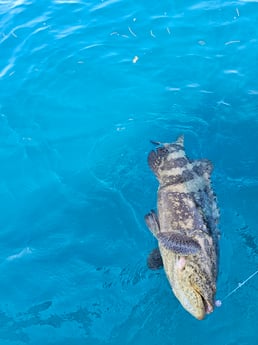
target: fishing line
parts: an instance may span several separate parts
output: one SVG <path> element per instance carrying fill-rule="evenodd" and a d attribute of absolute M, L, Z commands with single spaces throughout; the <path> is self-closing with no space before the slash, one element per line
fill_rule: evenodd
<path fill-rule="evenodd" d="M 247 279 L 242 282 L 239 283 L 237 287 L 227 294 L 224 298 L 220 300 L 216 300 L 215 303 L 216 306 L 219 307 L 221 306 L 223 301 L 227 299 L 229 297 L 244 285 L 257 274 L 258 274 L 258 270 L 256 271 L 250 275 Z"/>

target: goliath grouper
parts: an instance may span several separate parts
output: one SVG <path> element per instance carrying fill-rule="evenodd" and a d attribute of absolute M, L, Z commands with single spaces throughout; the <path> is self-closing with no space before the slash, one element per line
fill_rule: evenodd
<path fill-rule="evenodd" d="M 157 215 L 153 210 L 145 216 L 146 223 L 150 230 L 157 239 L 159 248 L 153 250 L 148 259 L 148 266 L 153 269 L 163 266 L 169 282 L 175 295 L 185 309 L 196 318 L 201 320 L 214 309 L 214 299 L 216 291 L 216 286 L 218 259 L 218 247 L 219 233 L 217 226 L 219 215 L 215 196 L 212 190 L 210 178 L 212 170 L 212 163 L 207 160 L 189 160 L 185 153 L 183 136 L 180 136 L 175 143 L 167 144 L 159 144 L 156 150 L 150 152 L 148 158 L 148 164 L 156 176 L 159 182 L 157 206 L 158 210 Z"/>

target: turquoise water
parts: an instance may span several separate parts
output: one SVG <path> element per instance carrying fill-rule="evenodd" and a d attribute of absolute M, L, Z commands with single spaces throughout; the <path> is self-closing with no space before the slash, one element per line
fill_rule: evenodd
<path fill-rule="evenodd" d="M 171 141 L 184 132 L 187 152 L 191 158 L 210 158 L 214 165 L 213 183 L 220 205 L 221 254 L 217 298 L 222 299 L 258 268 L 257 216 L 258 212 L 257 112 L 258 108 L 258 1 L 138 1 L 118 0 L 96 1 L 1 0 L 0 5 L 0 165 L 0 226 L 1 283 L 0 288 L 0 344 L 124 345 L 198 345 L 202 344 L 253 345 L 258 344 L 258 325 L 257 275 L 233 294 L 204 321 L 197 321 L 184 311 L 171 292 L 163 271 L 149 272 L 146 266 L 147 254 L 157 245 L 144 223 L 144 215 L 156 205 L 157 182 L 147 165 L 147 155 L 152 147 L 148 140 Z"/>

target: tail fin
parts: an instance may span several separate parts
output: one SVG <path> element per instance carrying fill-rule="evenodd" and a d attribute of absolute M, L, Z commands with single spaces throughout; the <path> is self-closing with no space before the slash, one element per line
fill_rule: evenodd
<path fill-rule="evenodd" d="M 182 146 L 183 148 L 184 146 L 184 135 L 180 135 L 177 139 L 175 143 L 178 145 Z"/>

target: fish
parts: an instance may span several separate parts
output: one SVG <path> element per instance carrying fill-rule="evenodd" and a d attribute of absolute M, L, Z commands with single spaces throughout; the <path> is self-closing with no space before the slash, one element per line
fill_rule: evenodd
<path fill-rule="evenodd" d="M 158 246 L 149 255 L 147 262 L 150 269 L 157 269 L 163 266 L 166 276 L 174 294 L 185 310 L 198 320 L 202 320 L 214 311 L 217 278 L 218 274 L 219 241 L 220 233 L 218 228 L 219 210 L 217 203 L 217 198 L 212 188 L 211 177 L 213 166 L 209 159 L 198 159 L 192 160 L 187 157 L 184 146 L 184 136 L 180 135 L 175 142 L 167 143 L 153 142 L 157 147 L 148 154 L 148 164 L 158 180 L 159 184 L 157 195 L 157 211 L 151 210 L 145 217 L 146 225 L 158 241 Z"/>

